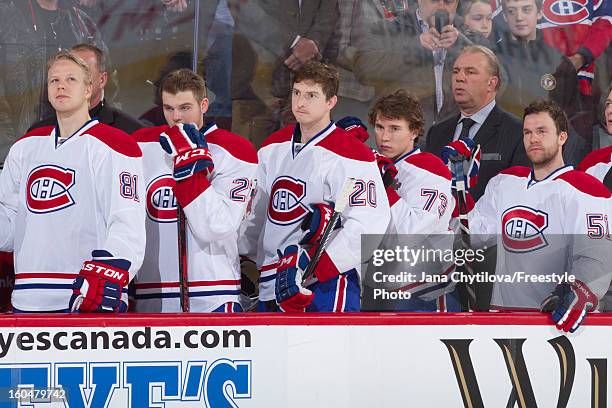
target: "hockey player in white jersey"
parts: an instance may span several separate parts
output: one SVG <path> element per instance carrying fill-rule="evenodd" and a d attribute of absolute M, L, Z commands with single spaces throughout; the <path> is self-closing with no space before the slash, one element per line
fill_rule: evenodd
<path fill-rule="evenodd" d="M 576 331 L 587 311 L 597 310 L 598 302 L 609 287 L 611 274 L 609 257 L 612 248 L 608 222 L 612 210 L 610 192 L 594 177 L 564 165 L 562 157 L 562 147 L 567 139 L 567 120 L 563 112 L 553 101 L 535 101 L 525 109 L 523 119 L 524 144 L 533 168 L 513 167 L 503 171 L 489 182 L 484 195 L 469 214 L 471 234 L 482 234 L 481 241 L 498 238 L 498 253 L 496 274 L 513 281 L 495 282 L 492 301 L 492 307 L 505 310 L 519 309 L 552 311 L 552 318 L 559 330 Z M 560 283 L 551 279 L 563 277 L 567 271 L 568 279 Z M 534 276 L 539 280 L 527 279 L 520 276 Z"/>
<path fill-rule="evenodd" d="M 421 151 L 416 145 L 424 129 L 424 117 L 418 100 L 403 89 L 378 99 L 369 115 L 369 120 L 375 131 L 375 138 L 378 151 L 377 160 L 386 189 L 391 210 L 391 219 L 383 245 L 387 248 L 396 246 L 387 240 L 395 240 L 402 246 L 413 244 L 415 248 L 438 248 L 442 245 L 452 250 L 453 239 L 449 224 L 454 206 L 454 199 L 451 192 L 451 173 L 447 166 L 435 155 Z M 420 281 L 399 283 L 395 290 L 401 289 L 410 293 L 410 299 L 404 299 L 396 304 L 395 309 L 405 311 L 461 311 L 459 300 L 452 282 L 449 278 L 445 283 Z M 418 277 L 423 272 L 450 275 L 454 268 L 452 262 L 441 265 L 435 261 L 430 264 L 417 263 Z M 403 263 L 401 267 L 404 272 L 408 265 Z M 398 242 L 396 234 L 403 234 Z"/>
<path fill-rule="evenodd" d="M 366 233 L 381 234 L 386 230 L 390 217 L 387 197 L 371 150 L 331 122 L 330 112 L 336 103 L 339 79 L 337 69 L 318 62 L 311 62 L 294 74 L 292 86 L 292 110 L 298 122 L 271 135 L 259 150 L 258 184 L 252 214 L 247 218 L 240 244 L 241 254 L 256 260 L 260 271 L 260 311 L 277 311 L 276 304 L 285 311 L 358 311 L 360 307 L 360 284 L 359 277 L 361 261 L 360 247 L 361 235 Z M 355 178 L 355 185 L 342 216 L 342 226 L 334 232 L 314 271 L 317 282 L 306 288 L 302 286 L 302 274 L 310 260 L 309 252 L 316 248 L 334 203 L 349 178 Z"/>
<path fill-rule="evenodd" d="M 127 307 L 127 284 L 141 265 L 145 246 L 144 207 L 142 197 L 142 154 L 136 143 L 127 134 L 89 118 L 88 103 L 92 91 L 90 70 L 83 61 L 67 52 L 61 52 L 48 61 L 48 89 L 49 101 L 57 112 L 58 126 L 33 129 L 12 146 L 0 177 L 0 251 L 14 251 L 16 277 L 11 301 L 15 312 L 50 312 L 54 311 L 107 312 L 125 311 Z"/>
<path fill-rule="evenodd" d="M 181 69 L 169 73 L 162 81 L 161 87 L 164 115 L 169 126 L 161 126 L 139 130 L 133 134 L 142 149 L 144 157 L 144 183 L 146 187 L 147 239 L 145 258 L 135 282 L 136 311 L 141 312 L 177 312 L 181 310 L 179 299 L 179 258 L 177 246 L 177 203 L 181 206 L 186 215 L 187 265 L 190 312 L 242 312 L 240 302 L 240 268 L 237 248 L 238 230 L 250 200 L 257 160 L 256 152 L 248 140 L 210 124 L 205 126 L 203 116 L 208 108 L 205 83 L 201 77 L 188 69 Z M 180 157 L 191 157 L 181 162 Z"/>
<path fill-rule="evenodd" d="M 591 152 L 583 159 L 577 167 L 577 169 L 585 172 L 593 176 L 603 182 L 605 178 L 612 169 L 612 146 L 608 146 Z"/>

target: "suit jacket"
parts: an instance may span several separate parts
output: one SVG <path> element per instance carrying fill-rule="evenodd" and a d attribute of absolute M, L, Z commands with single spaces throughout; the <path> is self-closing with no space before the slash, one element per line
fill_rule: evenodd
<path fill-rule="evenodd" d="M 521 121 L 515 116 L 504 111 L 496 105 L 484 122 L 474 137 L 474 141 L 481 145 L 481 164 L 479 172 L 477 185 L 471 188 L 470 192 L 476 201 L 482 196 L 489 180 L 503 170 L 516 165 L 527 166 L 531 165 L 526 155 L 523 141 Z M 442 148 L 452 141 L 460 115 L 455 115 L 430 128 L 426 140 L 425 150 L 440 157 Z"/>
<path fill-rule="evenodd" d="M 88 112 L 92 118 L 97 118 L 99 122 L 112 126 L 130 134 L 139 129 L 145 127 L 143 123 L 127 114 L 110 106 L 104 102 L 102 102 Z M 57 125 L 57 120 L 56 116 L 46 118 L 31 125 L 28 131 L 39 127 L 53 125 Z"/>

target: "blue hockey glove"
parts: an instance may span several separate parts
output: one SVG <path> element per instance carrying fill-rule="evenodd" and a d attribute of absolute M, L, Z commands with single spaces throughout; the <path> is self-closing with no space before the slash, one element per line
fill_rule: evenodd
<path fill-rule="evenodd" d="M 200 172 L 204 172 L 207 178 L 214 171 L 214 164 L 206 141 L 203 134 L 191 124 L 178 124 L 171 128 L 166 132 L 161 133 L 160 138 L 160 143 L 165 152 L 172 156 L 174 163 L 174 171 L 173 176 L 175 180 L 180 181 Z"/>
<path fill-rule="evenodd" d="M 319 242 L 324 231 L 331 219 L 333 207 L 325 203 L 317 203 L 310 206 L 312 211 L 309 212 L 304 218 L 301 224 L 301 228 L 305 233 L 299 242 L 300 245 L 313 245 Z M 338 219 L 334 228 L 335 229 L 340 228 L 340 219 Z"/>
<path fill-rule="evenodd" d="M 463 180 L 467 190 L 477 184 L 477 175 L 479 170 L 481 154 L 480 149 L 480 145 L 476 145 L 472 139 L 464 138 L 452 142 L 443 148 L 440 156 L 446 165 L 451 161 L 460 159 L 462 155 L 464 160 L 468 160 L 469 165 L 467 171 L 463 176 Z M 451 173 L 453 173 L 453 181 L 452 188 L 456 189 L 455 182 L 459 176 L 455 172 L 455 166 L 450 166 Z"/>
<path fill-rule="evenodd" d="M 284 253 L 278 250 L 279 259 L 276 278 L 275 287 L 276 302 L 283 311 L 288 312 L 304 312 L 306 307 L 310 305 L 314 298 L 314 294 L 309 290 L 302 287 L 302 275 L 310 260 L 306 251 L 302 250 L 296 245 L 291 245 L 286 247 Z"/>
<path fill-rule="evenodd" d="M 369 136 L 367 128 L 359 118 L 351 116 L 346 116 L 336 122 L 336 126 L 340 127 L 359 140 L 364 143 L 368 140 Z"/>

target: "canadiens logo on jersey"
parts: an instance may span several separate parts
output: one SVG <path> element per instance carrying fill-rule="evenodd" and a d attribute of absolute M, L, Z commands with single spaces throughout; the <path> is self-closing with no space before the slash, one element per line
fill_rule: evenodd
<path fill-rule="evenodd" d="M 75 171 L 71 169 L 67 169 L 51 165 L 44 165 L 36 168 L 30 172 L 27 181 L 26 197 L 27 207 L 31 212 L 40 214 L 52 212 L 64 209 L 75 204 L 75 202 L 69 191 L 75 184 Z"/>
<path fill-rule="evenodd" d="M 544 17 L 552 23 L 558 25 L 567 25 L 576 24 L 586 19 L 590 16 L 589 5 L 589 0 L 544 0 L 542 4 L 542 13 Z M 595 8 L 597 8 L 599 4 L 595 4 Z M 595 1 L 595 3 L 599 3 L 600 1 Z"/>
<path fill-rule="evenodd" d="M 173 186 L 176 184 L 171 175 L 163 175 L 150 182 L 147 188 L 147 199 L 146 203 L 147 207 L 147 214 L 153 221 L 165 223 L 173 222 L 177 222 L 177 203 L 173 193 Z"/>
<path fill-rule="evenodd" d="M 286 176 L 281 176 L 276 179 L 271 187 L 270 200 L 268 210 L 268 217 L 274 224 L 286 225 L 294 223 L 301 219 L 308 213 L 308 209 L 302 202 L 306 194 L 306 182 Z"/>
<path fill-rule="evenodd" d="M 515 252 L 529 252 L 539 249 L 548 245 L 543 233 L 548 226 L 548 214 L 544 212 L 535 210 L 528 207 L 520 206 L 515 206 L 505 211 L 502 215 L 502 237 L 504 246 L 508 251 Z"/>

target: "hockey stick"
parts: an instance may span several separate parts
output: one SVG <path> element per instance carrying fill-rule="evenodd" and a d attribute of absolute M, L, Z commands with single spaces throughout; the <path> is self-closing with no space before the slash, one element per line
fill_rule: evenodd
<path fill-rule="evenodd" d="M 302 278 L 303 285 L 308 286 L 317 281 L 315 276 L 311 276 L 314 274 L 314 270 L 329 242 L 334 227 L 348 204 L 349 198 L 354 189 L 356 180 L 353 178 L 348 178 L 336 199 L 329 222 L 324 229 L 318 246 L 311 261 L 308 266 Z"/>
<path fill-rule="evenodd" d="M 180 304 L 182 312 L 189 312 L 190 308 L 188 281 L 187 247 L 186 232 L 186 218 L 183 210 L 177 203 L 177 217 L 178 239 L 178 265 L 180 297 Z"/>
<path fill-rule="evenodd" d="M 457 155 L 459 156 L 448 158 L 453 168 L 452 174 L 456 189 L 456 198 L 458 202 L 458 208 L 462 247 L 464 249 L 471 249 L 471 242 L 468 217 L 467 216 L 468 211 L 466 201 L 467 188 L 465 182 L 465 170 L 466 158 L 462 155 Z M 466 283 L 458 287 L 459 293 L 462 300 L 462 304 L 469 310 L 475 308 L 476 304 L 476 297 L 475 290 L 473 286 Z M 474 274 L 471 263 L 467 262 L 463 266 L 466 274 L 470 276 Z M 473 160 L 479 147 L 477 144 L 472 151 L 472 160 Z"/>

